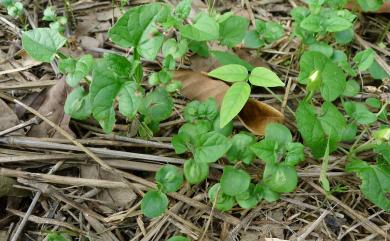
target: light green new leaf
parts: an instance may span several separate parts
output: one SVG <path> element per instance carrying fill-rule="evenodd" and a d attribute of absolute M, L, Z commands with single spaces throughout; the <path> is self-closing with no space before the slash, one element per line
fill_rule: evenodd
<path fill-rule="evenodd" d="M 195 147 L 194 157 L 195 161 L 200 162 L 207 163 L 211 163 L 215 162 L 225 154 L 229 150 L 231 143 L 228 138 L 221 134 L 216 132 L 210 132 L 198 136 L 195 141 L 196 149 Z"/>
<path fill-rule="evenodd" d="M 235 196 L 245 192 L 249 187 L 251 178 L 249 174 L 243 170 L 237 169 L 231 166 L 225 166 L 223 170 L 223 174 L 220 180 L 222 192 L 230 196 Z"/>
<path fill-rule="evenodd" d="M 221 110 L 220 121 L 220 126 L 221 128 L 228 124 L 241 110 L 244 106 L 248 99 L 249 98 L 251 89 L 248 83 L 244 82 L 237 82 L 232 85 L 226 93 L 223 99 Z"/>
<path fill-rule="evenodd" d="M 368 199 L 376 205 L 386 211 L 390 211 L 390 199 L 388 195 L 390 192 L 390 171 L 389 166 L 381 165 L 370 165 L 364 161 L 358 160 L 352 160 L 346 167 L 347 172 L 355 172 L 362 181 L 360 188 L 366 198 Z"/>
<path fill-rule="evenodd" d="M 241 42 L 245 36 L 247 29 L 249 25 L 249 20 L 246 18 L 239 16 L 235 16 L 233 15 L 228 18 L 224 21 L 219 24 L 219 36 L 220 34 L 221 43 L 229 47 L 233 47 L 240 43 L 242 43 Z"/>
<path fill-rule="evenodd" d="M 357 64 L 358 68 L 360 71 L 364 71 L 370 68 L 373 63 L 374 63 L 375 59 L 375 51 L 372 49 L 370 48 L 363 51 L 358 52 L 353 59 L 353 61 Z"/>
<path fill-rule="evenodd" d="M 267 163 L 264 171 L 263 178 L 264 183 L 273 191 L 280 193 L 290 192 L 294 191 L 297 185 L 298 181 L 298 176 L 296 171 L 293 167 L 282 164 Z"/>
<path fill-rule="evenodd" d="M 57 52 L 66 42 L 66 38 L 61 35 L 58 31 L 48 28 L 37 28 L 29 31 L 23 32 L 22 37 L 22 43 L 23 47 L 30 56 L 34 59 L 38 61 L 47 62 L 51 62 L 54 58 Z"/>
<path fill-rule="evenodd" d="M 119 105 L 119 109 L 120 113 L 127 117 L 127 118 L 132 119 L 134 118 L 140 106 L 141 106 L 144 94 L 144 89 L 139 86 L 139 84 L 131 81 L 128 81 L 123 84 L 118 94 L 119 100 L 118 99 Z"/>
<path fill-rule="evenodd" d="M 271 87 L 284 86 L 284 84 L 276 74 L 272 71 L 266 68 L 262 67 L 257 67 L 252 70 L 252 71 L 249 77 L 249 80 L 252 85 L 254 85 L 262 87 Z"/>
<path fill-rule="evenodd" d="M 183 26 L 179 29 L 182 36 L 182 37 L 187 38 L 191 40 L 198 41 L 204 41 L 217 40 L 219 37 L 219 26 L 217 22 L 205 12 L 201 12 L 197 17 L 195 24 L 191 25 L 185 25 Z"/>
<path fill-rule="evenodd" d="M 303 19 L 304 20 L 300 23 L 300 27 L 305 30 L 311 32 L 319 32 L 323 31 L 322 24 L 322 20 L 320 16 L 316 15 L 311 15 L 307 17 Z"/>
<path fill-rule="evenodd" d="M 292 143 L 288 143 L 287 146 L 287 152 L 284 163 L 289 166 L 294 166 L 305 159 L 304 152 L 304 145 L 300 143 L 296 142 Z"/>
<path fill-rule="evenodd" d="M 193 159 L 185 161 L 183 169 L 186 180 L 191 184 L 198 184 L 203 181 L 208 177 L 209 171 L 209 167 L 208 163 L 198 162 L 194 161 Z"/>
<path fill-rule="evenodd" d="M 174 236 L 170 238 L 166 241 L 191 241 L 191 240 L 183 236 Z"/>
<path fill-rule="evenodd" d="M 168 206 L 169 201 L 167 196 L 166 194 L 159 191 L 153 190 L 151 190 L 146 193 L 141 202 L 141 208 L 142 212 L 146 217 L 151 218 L 157 217 L 163 214 L 166 210 Z"/>
<path fill-rule="evenodd" d="M 351 28 L 352 27 L 352 23 L 346 19 L 341 17 L 335 16 L 325 20 L 324 24 L 325 24 L 326 31 L 331 32 L 340 32 Z"/>
<path fill-rule="evenodd" d="M 248 71 L 244 66 L 236 64 L 229 64 L 217 68 L 208 73 L 209 76 L 223 80 L 229 82 L 240 82 L 245 80 L 248 76 Z"/>
<path fill-rule="evenodd" d="M 67 97 L 64 107 L 64 112 L 68 115 L 75 119 L 82 120 L 86 119 L 87 118 L 91 115 L 91 107 L 90 96 L 85 93 L 84 89 L 81 87 L 77 87 L 79 88 L 74 89 Z"/>
<path fill-rule="evenodd" d="M 74 70 L 70 72 L 69 71 L 67 76 L 66 81 L 69 86 L 74 87 L 78 85 L 81 80 L 87 76 L 92 69 L 94 62 L 93 56 L 89 54 L 85 55 L 83 55 L 79 60 L 75 62 L 74 69 Z"/>
<path fill-rule="evenodd" d="M 156 173 L 155 179 L 159 190 L 165 193 L 171 192 L 175 192 L 179 189 L 183 182 L 184 178 L 182 173 L 177 167 L 173 165 L 167 164 L 160 168 Z"/>

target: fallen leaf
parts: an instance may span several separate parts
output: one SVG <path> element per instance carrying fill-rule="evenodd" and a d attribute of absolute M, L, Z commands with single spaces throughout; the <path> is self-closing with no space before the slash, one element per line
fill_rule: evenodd
<path fill-rule="evenodd" d="M 194 99 L 202 101 L 206 100 L 210 97 L 214 97 L 220 107 L 225 94 L 229 87 L 225 82 L 213 79 L 202 73 L 189 70 L 179 70 L 174 73 L 174 79 L 182 82 L 183 86 L 180 92 L 184 97 L 192 100 Z M 255 99 L 250 98 L 242 110 L 238 115 L 239 119 L 248 130 L 257 135 L 264 135 L 266 125 L 270 123 L 279 123 L 283 122 L 284 117 L 282 113 L 270 106 Z"/>

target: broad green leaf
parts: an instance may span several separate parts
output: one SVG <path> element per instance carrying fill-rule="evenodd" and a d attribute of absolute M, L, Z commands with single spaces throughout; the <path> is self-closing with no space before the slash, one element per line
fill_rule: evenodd
<path fill-rule="evenodd" d="M 202 57 L 206 57 L 205 58 L 209 57 L 210 53 L 209 52 L 209 48 L 206 41 L 200 41 L 202 42 L 196 41 L 191 41 L 188 46 L 191 51 L 197 54 Z"/>
<path fill-rule="evenodd" d="M 220 127 L 223 127 L 229 123 L 241 110 L 243 108 L 249 97 L 251 89 L 248 83 L 242 82 L 237 82 L 232 85 L 226 93 L 223 99 L 222 106 L 221 105 Z"/>
<path fill-rule="evenodd" d="M 263 178 L 264 183 L 272 190 L 279 193 L 291 192 L 294 191 L 297 185 L 298 181 L 298 177 L 296 172 L 294 168 L 293 167 L 281 164 L 277 164 L 267 163 L 267 164 L 264 171 Z"/>
<path fill-rule="evenodd" d="M 333 48 L 329 45 L 323 42 L 316 42 L 314 43 L 309 45 L 309 51 L 314 51 L 319 52 L 330 58 L 333 54 Z"/>
<path fill-rule="evenodd" d="M 156 179 L 157 185 L 160 191 L 166 193 L 171 192 L 175 192 L 179 189 L 183 182 L 184 178 L 183 179 L 183 175 L 181 172 L 177 167 L 173 165 L 167 164 L 162 167 L 157 171 L 155 179 Z"/>
<path fill-rule="evenodd" d="M 347 172 L 355 172 L 362 181 L 360 188 L 365 197 L 379 207 L 386 211 L 390 211 L 390 199 L 388 195 L 390 191 L 390 171 L 389 166 L 381 165 L 370 165 L 364 161 L 358 160 L 352 160 L 346 167 Z"/>
<path fill-rule="evenodd" d="M 330 152 L 334 151 L 336 147 L 336 142 L 337 142 L 341 141 L 342 137 L 342 131 L 346 126 L 346 121 L 342 113 L 338 110 L 336 106 L 329 102 L 325 102 L 322 106 L 320 115 L 318 117 L 321 123 L 323 129 L 327 136 L 330 136 Z"/>
<path fill-rule="evenodd" d="M 370 48 L 366 49 L 366 50 L 358 52 L 353 59 L 353 60 L 357 65 L 359 70 L 361 71 L 365 71 L 369 69 L 371 67 L 375 60 L 375 51 L 372 49 Z"/>
<path fill-rule="evenodd" d="M 346 54 L 342 51 L 338 50 L 335 50 L 332 56 L 332 61 L 337 64 L 340 68 L 342 68 L 347 75 L 353 76 L 353 77 L 357 75 L 356 71 L 352 68 L 350 64 Z"/>
<path fill-rule="evenodd" d="M 246 191 L 249 187 L 251 178 L 249 174 L 243 170 L 234 168 L 235 167 L 229 166 L 225 166 L 223 170 L 223 174 L 220 180 L 221 188 L 222 192 L 230 196 L 235 196 L 241 194 Z"/>
<path fill-rule="evenodd" d="M 368 70 L 371 76 L 375 79 L 382 80 L 386 78 L 390 78 L 390 75 L 376 62 L 378 61 L 374 61 L 372 65 L 370 66 L 369 70 Z"/>
<path fill-rule="evenodd" d="M 250 182 L 249 188 L 244 192 L 234 197 L 241 208 L 248 209 L 253 208 L 258 204 L 259 200 L 255 192 L 255 185 L 251 183 Z"/>
<path fill-rule="evenodd" d="M 198 137 L 198 136 L 206 133 L 212 130 L 212 124 L 210 121 L 206 120 L 199 120 L 192 123 L 185 123 L 179 130 L 177 134 L 181 136 L 182 140 L 186 143 L 190 143 L 191 145 L 195 145 L 195 144 L 199 138 Z"/>
<path fill-rule="evenodd" d="M 383 2 L 382 0 L 357 0 L 357 1 L 362 9 L 367 12 L 374 12 L 376 11 L 382 6 Z"/>
<path fill-rule="evenodd" d="M 377 116 L 374 113 L 370 112 L 364 104 L 355 102 L 344 102 L 343 105 L 345 110 L 349 116 L 356 120 L 359 124 L 366 125 L 371 124 L 377 120 Z"/>
<path fill-rule="evenodd" d="M 178 18 L 182 19 L 186 19 L 189 15 L 191 10 L 191 6 L 192 0 L 181 0 L 179 4 L 178 3 L 175 10 L 175 14 Z"/>
<path fill-rule="evenodd" d="M 322 157 L 325 151 L 326 146 L 327 142 L 327 138 L 324 131 L 320 121 L 317 117 L 315 108 L 309 104 L 305 102 L 301 102 L 296 112 L 297 127 L 302 136 L 304 140 L 305 145 L 309 146 L 311 148 L 314 158 L 318 158 Z"/>
<path fill-rule="evenodd" d="M 194 121 L 198 119 L 206 119 L 212 121 L 218 116 L 218 108 L 215 99 L 211 98 L 210 98 L 205 101 L 202 102 L 198 101 L 193 101 L 186 105 L 186 106 L 183 111 L 183 116 L 186 121 L 190 122 Z"/>
<path fill-rule="evenodd" d="M 310 15 L 302 20 L 300 24 L 300 27 L 307 31 L 312 32 L 319 32 L 323 31 L 322 22 L 322 20 L 320 16 L 316 15 Z"/>
<path fill-rule="evenodd" d="M 252 70 L 252 71 L 249 77 L 249 80 L 252 85 L 263 87 L 271 87 L 284 86 L 284 84 L 276 74 L 272 71 L 266 68 L 262 67 L 257 67 Z"/>
<path fill-rule="evenodd" d="M 350 80 L 346 82 L 346 87 L 343 93 L 344 96 L 353 97 L 357 95 L 360 91 L 360 87 L 359 83 L 358 83 L 354 80 Z"/>
<path fill-rule="evenodd" d="M 285 164 L 289 166 L 296 166 L 297 164 L 305 159 L 304 150 L 304 145 L 300 143 L 296 142 L 292 143 L 288 143 L 287 146 L 287 153 L 285 158 L 284 163 Z"/>
<path fill-rule="evenodd" d="M 149 118 L 151 120 L 158 122 L 166 119 L 169 118 L 173 110 L 173 100 L 163 88 L 158 88 L 153 91 L 148 93 L 145 97 L 140 106 L 139 111 L 141 113 L 145 116 Z"/>
<path fill-rule="evenodd" d="M 183 39 L 178 44 L 175 39 L 171 38 L 167 40 L 166 40 L 163 45 L 162 48 L 162 52 L 164 57 L 166 57 L 171 54 L 174 59 L 180 58 L 187 52 L 188 48 L 188 44 L 187 40 Z"/>
<path fill-rule="evenodd" d="M 199 135 L 195 141 L 196 149 L 195 147 L 194 157 L 195 161 L 200 162 L 207 163 L 211 163 L 215 162 L 220 158 L 227 152 L 231 145 L 229 139 L 221 134 L 216 132 L 210 132 L 203 134 Z"/>
<path fill-rule="evenodd" d="M 348 29 L 341 31 L 335 33 L 335 39 L 337 43 L 342 44 L 347 44 L 351 42 L 354 38 L 355 37 L 355 33 L 353 29 L 354 28 L 348 28 Z"/>
<path fill-rule="evenodd" d="M 86 77 L 90 72 L 92 69 L 94 62 L 93 56 L 89 54 L 85 55 L 84 55 L 76 62 L 75 63 L 74 70 L 68 73 L 66 80 L 67 83 L 72 87 L 74 87 L 78 85 L 80 81 Z"/>
<path fill-rule="evenodd" d="M 219 27 L 217 22 L 205 12 L 201 12 L 197 17 L 195 24 L 191 25 L 185 25 L 183 26 L 179 29 L 182 36 L 182 37 L 187 38 L 191 40 L 198 41 L 204 41 L 217 40 L 219 37 Z"/>
<path fill-rule="evenodd" d="M 321 88 L 320 87 L 322 97 L 327 101 L 333 101 L 336 99 L 344 92 L 346 84 L 346 78 L 344 73 L 343 72 L 337 65 L 330 61 L 328 61 L 325 65 L 321 74 L 322 83 Z"/>
<path fill-rule="evenodd" d="M 251 71 L 254 67 L 250 64 L 235 54 L 231 52 L 221 51 L 212 51 L 211 53 L 214 58 L 222 65 L 226 65 L 233 64 L 241 65 L 247 68 L 248 71 Z"/>
<path fill-rule="evenodd" d="M 169 201 L 167 196 L 166 194 L 159 191 L 153 190 L 149 191 L 148 191 L 142 199 L 141 204 L 141 208 L 142 212 L 146 217 L 150 218 L 154 218 L 159 216 L 163 214 L 167 209 Z"/>
<path fill-rule="evenodd" d="M 225 65 L 217 68 L 208 73 L 209 76 L 219 79 L 229 82 L 241 82 L 245 80 L 248 76 L 248 71 L 244 66 L 236 64 L 228 64 L 230 65 Z"/>
<path fill-rule="evenodd" d="M 278 152 L 279 147 L 277 142 L 274 140 L 264 139 L 259 142 L 252 145 L 250 148 L 255 154 L 258 157 L 262 160 L 266 162 L 276 162 L 279 153 Z"/>
<path fill-rule="evenodd" d="M 221 191 L 221 185 L 218 183 L 216 183 L 210 188 L 208 192 L 208 196 L 213 205 L 216 200 L 215 206 L 218 210 L 223 211 L 228 211 L 233 208 L 236 203 L 234 197 L 227 195 Z"/>
<path fill-rule="evenodd" d="M 106 54 L 103 59 L 98 59 L 92 72 L 93 79 L 90 87 L 90 91 L 92 106 L 92 113 L 94 117 L 100 124 L 106 133 L 110 133 L 115 123 L 115 112 L 113 106 L 114 101 L 122 86 L 125 82 L 129 80 L 131 69 L 131 63 L 124 57 L 113 54 Z"/>
<path fill-rule="evenodd" d="M 208 176 L 209 172 L 209 165 L 206 163 L 201 162 L 197 162 L 191 159 L 186 161 L 185 161 L 183 169 L 185 178 L 191 184 L 198 184 L 205 180 Z"/>
<path fill-rule="evenodd" d="M 390 141 L 390 129 L 389 127 L 387 128 L 382 128 L 373 132 L 372 137 L 373 135 L 374 139 L 380 141 L 380 142 L 385 141 Z"/>
<path fill-rule="evenodd" d="M 358 128 L 356 124 L 354 123 L 349 123 L 351 124 L 347 124 L 347 126 L 343 128 L 343 130 L 341 132 L 341 141 L 352 142 L 355 140 L 357 134 Z"/>
<path fill-rule="evenodd" d="M 253 30 L 247 32 L 244 39 L 244 43 L 245 47 L 249 48 L 253 48 L 256 49 L 261 47 L 265 45 L 265 41 L 264 40 L 260 38 L 260 34 L 255 30 Z"/>
<path fill-rule="evenodd" d="M 34 59 L 38 61 L 47 62 L 51 62 L 54 58 L 57 52 L 66 42 L 66 38 L 61 35 L 58 31 L 48 28 L 37 28 L 32 30 L 23 32 L 22 35 L 22 43 L 23 47 L 30 56 Z"/>
<path fill-rule="evenodd" d="M 232 139 L 232 145 L 228 152 L 226 154 L 227 159 L 232 163 L 238 163 L 236 162 L 241 161 L 246 164 L 250 164 L 253 160 L 255 157 L 254 153 L 252 151 L 249 147 L 256 142 L 256 138 L 253 135 L 245 133 L 246 132 L 241 132 L 241 133 L 234 135 Z"/>
<path fill-rule="evenodd" d="M 51 233 L 47 236 L 47 240 L 50 241 L 70 241 L 62 235 L 58 233 Z"/>
<path fill-rule="evenodd" d="M 284 29 L 282 25 L 276 22 L 271 21 L 267 21 L 265 24 L 265 31 L 260 33 L 263 39 L 269 44 L 270 44 L 278 40 L 284 36 Z"/>
<path fill-rule="evenodd" d="M 272 202 L 276 201 L 280 198 L 280 194 L 279 193 L 272 190 L 263 182 L 257 184 L 254 191 L 257 196 L 259 200 L 264 199 L 268 202 Z"/>
<path fill-rule="evenodd" d="M 275 123 L 272 123 L 268 124 L 265 130 L 265 137 L 267 140 L 276 141 L 274 142 L 278 143 L 278 147 L 283 147 L 287 146 L 288 143 L 292 142 L 292 136 L 290 130 L 285 126 L 281 124 Z"/>
<path fill-rule="evenodd" d="M 221 43 L 229 47 L 233 47 L 240 43 L 243 39 L 245 37 L 246 31 L 249 25 L 249 20 L 246 18 L 239 16 L 235 16 L 233 15 L 228 18 L 224 21 L 219 24 L 219 36 L 221 40 Z"/>
<path fill-rule="evenodd" d="M 309 77 L 317 70 L 320 74 L 325 66 L 325 65 L 328 61 L 328 60 L 325 55 L 322 54 L 318 52 L 311 51 L 307 51 L 301 56 L 300 63 L 300 72 L 298 78 L 299 82 L 302 84 L 306 84 L 310 83 L 310 81 Z"/>
<path fill-rule="evenodd" d="M 118 94 L 119 100 L 118 99 L 119 105 L 119 109 L 120 113 L 127 117 L 127 118 L 132 119 L 134 118 L 139 108 L 142 103 L 144 94 L 144 89 L 140 87 L 138 83 L 128 81 L 123 84 Z"/>
<path fill-rule="evenodd" d="M 371 107 L 376 109 L 380 109 L 382 105 L 381 101 L 379 99 L 372 97 L 370 97 L 366 99 L 365 102 L 367 105 Z"/>
<path fill-rule="evenodd" d="M 191 241 L 191 240 L 183 236 L 174 236 L 170 238 L 166 241 Z"/>
<path fill-rule="evenodd" d="M 352 27 L 352 23 L 346 19 L 341 17 L 335 16 L 325 20 L 324 23 L 327 32 L 339 32 L 344 31 L 351 28 Z"/>
<path fill-rule="evenodd" d="M 82 120 L 86 119 L 87 118 L 91 115 L 91 109 L 92 109 L 91 105 L 90 96 L 86 93 L 82 87 L 79 87 L 75 89 L 68 95 L 64 105 L 64 112 L 68 115 L 75 119 Z"/>
<path fill-rule="evenodd" d="M 233 121 L 231 121 L 223 127 L 221 129 L 220 124 L 220 116 L 218 113 L 218 115 L 214 121 L 213 124 L 213 131 L 214 131 L 228 137 L 229 136 L 232 134 L 233 130 Z"/>
<path fill-rule="evenodd" d="M 388 141 L 377 145 L 374 149 L 375 153 L 376 153 L 382 156 L 385 161 L 389 166 L 390 164 L 390 142 L 389 140 L 390 136 L 388 136 L 387 140 Z M 387 130 L 387 135 L 390 135 L 389 132 L 390 132 L 388 128 Z"/>

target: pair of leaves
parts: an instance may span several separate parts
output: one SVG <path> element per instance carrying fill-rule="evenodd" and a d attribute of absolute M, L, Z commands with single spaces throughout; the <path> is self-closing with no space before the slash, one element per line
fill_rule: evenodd
<path fill-rule="evenodd" d="M 171 14 L 172 9 L 168 5 L 159 3 L 153 3 L 132 8 L 125 13 L 115 24 L 109 31 L 109 36 L 112 40 L 115 43 L 122 47 L 127 48 L 134 47 L 139 54 L 145 58 L 151 60 L 155 59 L 164 41 L 164 36 L 158 31 L 157 24 L 165 21 Z"/>
<path fill-rule="evenodd" d="M 323 8 L 319 10 L 319 13 L 313 13 L 303 19 L 300 23 L 300 27 L 305 30 L 311 32 L 317 33 L 322 32 L 339 32 L 344 31 L 351 28 L 354 20 L 356 16 L 351 13 L 347 10 L 341 10 L 337 11 L 329 8 Z"/>
<path fill-rule="evenodd" d="M 228 82 L 232 82 L 233 84 L 226 93 L 223 100 L 221 108 L 221 127 L 223 127 L 233 119 L 242 109 L 249 98 L 251 90 L 250 85 L 246 82 L 247 78 L 251 84 L 257 86 L 265 87 L 269 87 L 284 86 L 284 84 L 275 73 L 268 69 L 263 67 L 257 67 L 253 69 L 249 76 L 247 68 L 241 65 L 235 64 L 228 64 L 211 71 L 208 75 L 212 77 L 220 79 Z"/>

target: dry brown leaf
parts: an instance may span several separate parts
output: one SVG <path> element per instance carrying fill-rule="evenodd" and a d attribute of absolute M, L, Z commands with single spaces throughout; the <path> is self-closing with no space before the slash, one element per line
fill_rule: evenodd
<path fill-rule="evenodd" d="M 202 101 L 211 97 L 215 98 L 219 106 L 221 105 L 224 95 L 229 88 L 227 84 L 221 81 L 210 78 L 206 75 L 201 73 L 189 70 L 180 70 L 175 72 L 174 79 L 182 82 L 183 86 L 180 93 L 185 97 L 192 100 L 194 99 Z M 282 123 L 284 118 L 283 114 L 274 108 L 253 98 L 250 98 L 242 110 L 239 114 L 239 119 L 248 130 L 257 135 L 264 135 L 266 125 L 270 123 Z"/>

